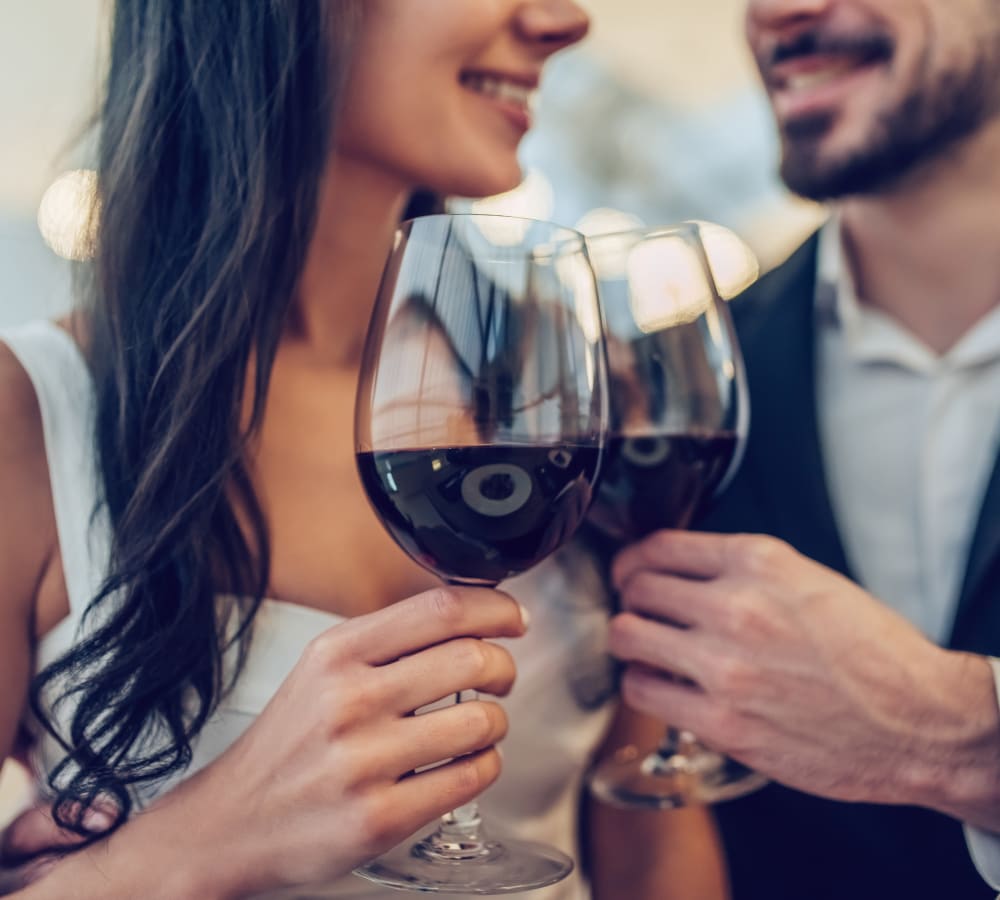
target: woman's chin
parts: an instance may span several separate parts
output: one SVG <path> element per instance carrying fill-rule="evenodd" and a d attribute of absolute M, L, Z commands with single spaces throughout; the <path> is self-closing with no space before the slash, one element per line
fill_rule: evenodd
<path fill-rule="evenodd" d="M 498 167 L 490 171 L 484 170 L 476 172 L 463 173 L 461 177 L 447 179 L 448 185 L 435 191 L 442 195 L 476 199 L 480 199 L 505 193 L 514 189 L 520 185 L 523 179 L 523 172 L 518 162 L 508 166 Z"/>

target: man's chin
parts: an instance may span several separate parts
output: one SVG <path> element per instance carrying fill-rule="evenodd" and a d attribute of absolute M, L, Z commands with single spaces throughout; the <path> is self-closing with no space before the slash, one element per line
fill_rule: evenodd
<path fill-rule="evenodd" d="M 821 202 L 843 199 L 852 196 L 881 194 L 892 190 L 904 177 L 906 170 L 887 165 L 885 160 L 878 158 L 855 157 L 834 163 L 821 161 L 817 157 L 805 158 L 801 156 L 785 155 L 780 172 L 782 180 L 792 192 L 806 199 Z"/>
<path fill-rule="evenodd" d="M 814 144 L 829 136 L 836 121 L 836 116 L 831 112 L 822 111 L 788 118 L 781 123 L 781 131 L 786 153 L 791 152 L 799 145 L 805 145 L 806 149 L 810 149 L 810 145 Z"/>

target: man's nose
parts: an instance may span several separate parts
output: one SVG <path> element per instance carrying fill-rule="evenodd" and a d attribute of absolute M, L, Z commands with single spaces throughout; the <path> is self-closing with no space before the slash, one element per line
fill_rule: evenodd
<path fill-rule="evenodd" d="M 747 29 L 751 32 L 755 29 L 768 31 L 781 30 L 802 25 L 829 12 L 836 0 L 748 0 L 746 12 Z"/>

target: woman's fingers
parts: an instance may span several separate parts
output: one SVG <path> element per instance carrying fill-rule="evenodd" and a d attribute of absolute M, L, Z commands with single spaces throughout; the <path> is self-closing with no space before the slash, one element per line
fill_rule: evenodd
<path fill-rule="evenodd" d="M 84 840 L 78 835 L 59 827 L 54 820 L 49 806 L 39 804 L 29 809 L 14 819 L 3 833 L 0 843 L 0 860 L 5 864 L 22 862 L 47 852 L 75 846 Z M 95 805 L 84 814 L 83 825 L 94 831 L 103 831 L 111 827 L 114 821 L 114 815 L 101 805 Z"/>
<path fill-rule="evenodd" d="M 500 774 L 502 765 L 500 755 L 494 747 L 458 758 L 448 763 L 403 779 L 388 793 L 401 808 L 409 810 L 418 823 L 426 822 L 469 803 L 496 781 Z"/>
<path fill-rule="evenodd" d="M 500 773 L 500 757 L 495 749 L 488 749 L 453 761 L 425 772 L 408 776 L 382 789 L 367 792 L 356 799 L 357 808 L 351 811 L 353 830 L 361 859 L 371 858 L 402 841 L 439 817 L 472 801 L 496 780 Z"/>
<path fill-rule="evenodd" d="M 503 709 L 497 703 L 476 700 L 469 701 L 398 720 L 367 735 L 363 745 L 365 754 L 372 760 L 382 760 L 374 769 L 373 776 L 394 780 L 406 774 L 450 759 L 469 755 L 491 748 L 507 735 L 508 721 Z"/>
<path fill-rule="evenodd" d="M 516 674 L 515 662 L 507 650 L 492 643 L 474 638 L 460 638 L 443 643 L 399 660 L 379 670 L 390 683 L 388 689 L 394 711 L 401 714 L 408 713 L 448 696 L 466 690 L 477 690 L 497 696 L 504 696 L 511 690 Z"/>
<path fill-rule="evenodd" d="M 516 637 L 524 634 L 525 628 L 521 607 L 513 598 L 501 592 L 483 588 L 445 586 L 418 595 L 371 614 L 361 616 L 336 626 L 324 636 L 337 643 L 339 651 L 355 659 L 375 665 L 388 663 L 424 648 L 458 637 Z"/>
<path fill-rule="evenodd" d="M 13 868 L 0 868 L 0 897 L 23 889 L 40 880 L 50 873 L 60 863 L 61 857 L 50 855 L 46 855 Z"/>

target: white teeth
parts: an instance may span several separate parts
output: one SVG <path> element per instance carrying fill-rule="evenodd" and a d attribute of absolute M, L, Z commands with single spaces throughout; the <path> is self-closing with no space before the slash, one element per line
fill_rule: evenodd
<path fill-rule="evenodd" d="M 793 91 L 808 90 L 829 83 L 852 69 L 852 64 L 847 63 L 829 67 L 821 70 L 789 76 L 785 80 L 785 88 Z"/>
<path fill-rule="evenodd" d="M 476 74 L 471 74 L 463 77 L 463 83 L 470 88 L 481 94 L 515 104 L 530 110 L 535 92 L 529 87 L 493 76 Z"/>

